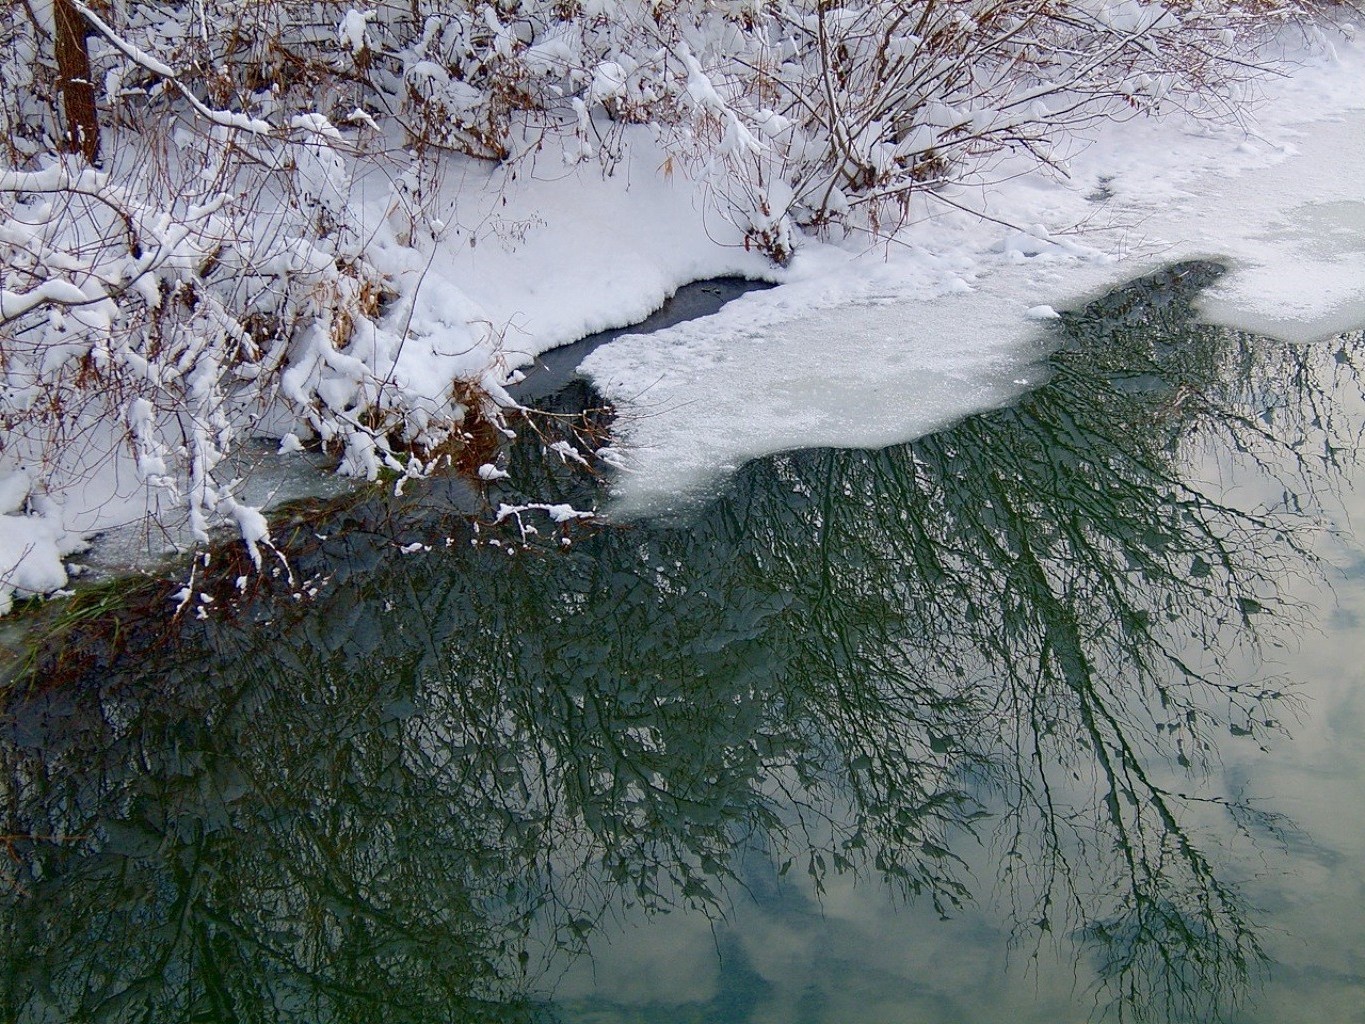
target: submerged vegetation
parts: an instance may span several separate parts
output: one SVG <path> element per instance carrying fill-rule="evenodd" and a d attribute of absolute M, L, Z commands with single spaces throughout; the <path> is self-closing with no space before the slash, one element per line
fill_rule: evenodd
<path fill-rule="evenodd" d="M 1050 380 L 1020 402 L 916 442 L 879 451 L 801 451 L 749 463 L 710 506 L 684 519 L 608 526 L 560 541 L 451 520 L 438 493 L 395 516 L 389 498 L 311 524 L 294 568 L 318 583 L 307 602 L 245 593 L 231 615 L 181 616 L 174 638 L 131 630 L 109 658 L 52 686 L 9 691 L 0 730 L 0 790 L 11 857 L 0 902 L 0 1012 L 8 1019 L 280 1021 L 554 1019 L 539 987 L 620 908 L 725 910 L 733 893 L 767 880 L 821 887 L 849 874 L 947 914 L 984 895 L 964 863 L 974 836 L 1000 852 L 996 886 L 1024 946 L 1075 942 L 1093 968 L 1098 1004 L 1122 1020 L 1215 1020 L 1248 999 L 1267 957 L 1233 864 L 1240 853 L 1264 854 L 1291 826 L 1206 776 L 1224 744 L 1268 743 L 1296 713 L 1293 684 L 1245 667 L 1298 623 L 1285 580 L 1312 572 L 1313 497 L 1334 486 L 1357 438 L 1323 400 L 1336 387 L 1360 389 L 1361 336 L 1318 347 L 1290 347 L 1189 323 L 1189 297 L 1218 270 L 1189 264 L 1064 316 Z M 508 448 L 508 469 L 544 500 L 585 504 L 596 484 L 525 439 Z M 1233 505 L 1196 470 L 1201 458 L 1253 468 L 1270 501 Z"/>

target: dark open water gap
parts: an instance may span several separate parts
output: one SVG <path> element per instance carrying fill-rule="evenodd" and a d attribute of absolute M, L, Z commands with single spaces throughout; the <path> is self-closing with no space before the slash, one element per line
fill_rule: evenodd
<path fill-rule="evenodd" d="M 1358 502 L 1362 335 L 1295 347 L 1194 323 L 1189 302 L 1218 269 L 1190 263 L 1137 282 L 1065 317 L 1048 382 L 1019 401 L 913 443 L 877 451 L 807 450 L 748 463 L 709 505 L 684 519 L 560 527 L 530 515 L 472 527 L 434 485 L 401 503 L 379 498 L 300 524 L 295 592 L 220 601 L 218 613 L 165 630 L 77 634 L 61 675 L 9 698 L 0 717 L 0 800 L 8 858 L 0 866 L 0 1018 L 9 1021 L 963 1021 L 1352 1019 L 1364 1002 L 1365 839 L 1357 810 L 1340 802 L 1363 775 L 1356 612 L 1365 605 L 1365 566 L 1340 509 Z M 591 504 L 602 484 L 545 459 L 533 432 L 506 454 L 526 499 Z"/>

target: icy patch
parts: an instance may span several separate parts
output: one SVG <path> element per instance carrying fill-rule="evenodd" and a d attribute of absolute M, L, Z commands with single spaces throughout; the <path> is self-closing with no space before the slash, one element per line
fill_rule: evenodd
<path fill-rule="evenodd" d="M 1277 130 L 1278 141 L 1268 166 L 1228 167 L 1196 178 L 1148 223 L 1153 237 L 1173 240 L 1168 257 L 1211 255 L 1228 263 L 1232 271 L 1198 301 L 1201 317 L 1210 322 L 1294 342 L 1317 341 L 1365 324 L 1365 175 L 1354 171 L 1365 165 L 1365 110 L 1349 110 L 1333 119 L 1311 123 L 1288 123 Z"/>
<path fill-rule="evenodd" d="M 653 334 L 626 336 L 592 353 L 581 367 L 622 413 L 616 424 L 619 463 L 616 515 L 673 510 L 706 497 L 725 475 L 749 459 L 799 447 L 885 447 L 943 428 L 969 414 L 1008 403 L 1042 377 L 1037 361 L 1046 349 L 1046 329 L 1025 318 L 1025 304 L 961 292 L 948 283 L 935 301 L 868 300 L 769 323 L 764 316 L 781 297 L 772 293 L 745 296 L 717 315 Z"/>
<path fill-rule="evenodd" d="M 1305 203 L 1285 212 L 1270 230 L 1257 236 L 1254 255 L 1246 253 L 1226 282 L 1205 295 L 1199 303 L 1201 315 L 1209 321 L 1291 341 L 1316 341 L 1365 324 L 1365 174 L 1355 181 L 1362 198 Z M 1365 136 L 1365 117 L 1361 118 L 1361 133 Z"/>

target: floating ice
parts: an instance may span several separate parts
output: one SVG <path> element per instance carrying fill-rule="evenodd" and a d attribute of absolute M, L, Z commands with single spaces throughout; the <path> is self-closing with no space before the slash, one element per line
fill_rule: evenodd
<path fill-rule="evenodd" d="M 1226 263 L 1231 271 L 1200 300 L 1201 316 L 1212 322 L 1292 341 L 1318 340 L 1365 324 L 1365 176 L 1351 171 L 1365 166 L 1365 116 L 1359 96 L 1331 96 L 1335 78 L 1309 81 L 1266 116 L 1261 144 L 1247 149 L 1234 129 L 1172 137 L 1169 125 L 1125 125 L 1073 162 L 1074 182 L 1100 180 L 1105 188 L 1087 197 L 1074 185 L 1041 186 L 1030 178 L 992 192 L 992 218 L 971 229 L 926 222 L 913 229 L 917 245 L 896 251 L 882 270 L 861 262 L 816 267 L 801 284 L 823 290 L 812 298 L 790 279 L 773 292 L 747 296 L 714 316 L 646 337 L 626 336 L 596 351 L 582 366 L 622 413 L 610 461 L 625 467 L 617 481 L 618 514 L 667 509 L 708 494 L 723 476 L 750 458 L 804 446 L 876 447 L 914 439 L 971 413 L 1007 402 L 1043 377 L 1028 366 L 1038 358 L 1056 309 L 1165 264 L 1203 256 Z M 1005 233 L 1004 243 L 985 244 L 984 233 L 994 223 L 1044 214 L 1054 223 L 1091 218 L 1096 195 L 1106 204 L 1081 236 L 1095 251 L 1073 243 L 1020 248 L 1021 241 L 1047 232 Z M 1086 259 L 1098 251 L 1125 255 L 1124 259 Z M 870 287 L 861 278 L 867 274 L 884 280 Z"/>
<path fill-rule="evenodd" d="M 1200 303 L 1201 316 L 1210 321 L 1292 341 L 1318 340 L 1365 324 L 1365 174 L 1349 177 L 1361 197 L 1303 203 L 1281 213 L 1269 230 L 1249 239 L 1226 282 L 1206 294 Z M 1360 152 L 1348 159 L 1348 166 L 1365 166 L 1365 117 L 1360 117 Z"/>
<path fill-rule="evenodd" d="M 1042 379 L 1030 369 L 1046 349 L 1047 328 L 1021 317 L 1019 303 L 951 290 L 931 301 L 860 302 L 775 322 L 764 322 L 765 305 L 772 293 L 745 296 L 717 315 L 646 336 L 628 335 L 592 353 L 582 367 L 624 414 L 617 422 L 618 448 L 626 470 L 618 476 L 618 515 L 674 508 L 707 495 L 724 475 L 751 458 L 799 447 L 882 447 L 938 430 L 973 412 L 1002 405 L 1028 388 L 1020 381 Z"/>
<path fill-rule="evenodd" d="M 1180 193 L 1157 205 L 1139 190 L 1131 197 L 1130 206 L 1159 205 L 1159 213 L 1145 223 L 1145 233 L 1167 260 L 1207 255 L 1227 263 L 1232 271 L 1199 299 L 1199 313 L 1205 321 L 1294 342 L 1318 341 L 1365 324 L 1365 172 L 1365 110 L 1356 109 L 1331 120 L 1283 125 L 1277 133 L 1284 140 L 1270 163 L 1243 168 L 1232 166 L 1197 177 Z"/>

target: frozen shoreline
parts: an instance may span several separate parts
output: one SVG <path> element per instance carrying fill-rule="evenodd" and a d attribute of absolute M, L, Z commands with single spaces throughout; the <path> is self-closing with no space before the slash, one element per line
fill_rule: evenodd
<path fill-rule="evenodd" d="M 907 237 L 905 247 L 854 256 L 833 247 L 810 244 L 798 254 L 782 287 L 734 302 L 718 315 L 645 338 L 625 337 L 593 353 L 583 367 L 620 413 L 617 453 L 628 467 L 616 484 L 614 512 L 626 516 L 669 510 L 703 499 L 725 474 L 748 458 L 808 446 L 878 446 L 911 440 L 969 413 L 1000 404 L 1037 381 L 1031 364 L 1049 345 L 1045 321 L 1054 307 L 1067 307 L 1163 265 L 1194 258 L 1213 258 L 1231 270 L 1201 301 L 1201 312 L 1208 321 L 1301 343 L 1365 325 L 1365 177 L 1348 171 L 1365 165 L 1365 51 L 1344 41 L 1286 78 L 1267 83 L 1267 96 L 1256 112 L 1256 129 L 1146 120 L 1110 124 L 1089 148 L 1072 156 L 1069 181 L 1017 176 L 982 194 L 989 222 L 946 208 L 935 211 Z"/>
<path fill-rule="evenodd" d="M 1166 263 L 1201 255 L 1228 262 L 1235 270 L 1208 295 L 1204 313 L 1214 321 L 1296 339 L 1330 334 L 1365 322 L 1365 182 L 1339 171 L 1365 165 L 1365 49 L 1343 37 L 1311 53 L 1285 54 L 1294 74 L 1267 82 L 1254 127 L 1161 118 L 1108 123 L 1069 155 L 1069 180 L 1050 178 L 1001 163 L 947 197 L 973 213 L 934 203 L 894 241 L 804 242 L 789 268 L 777 268 L 744 247 L 737 229 L 704 217 L 704 186 L 666 172 L 659 152 L 637 145 L 611 178 L 584 164 L 569 170 L 545 160 L 491 173 L 476 164 L 445 182 L 451 217 L 428 259 L 402 247 L 377 247 L 412 326 L 432 346 L 403 353 L 418 384 L 428 362 L 449 356 L 434 376 L 511 374 L 544 352 L 601 330 L 638 323 L 688 282 L 728 275 L 770 281 L 779 287 L 746 295 L 717 314 L 644 336 L 628 334 L 593 352 L 582 368 L 621 412 L 612 456 L 630 467 L 618 479 L 615 512 L 624 515 L 664 509 L 702 497 L 733 467 L 756 455 L 810 445 L 882 445 L 911 439 L 971 412 L 1006 402 L 1033 383 L 1033 362 L 1047 350 L 1047 311 Z M 138 518 L 156 497 L 113 442 L 97 478 L 60 495 L 29 497 L 29 475 L 0 465 L 0 615 L 18 593 L 49 593 L 66 585 L 68 560 L 81 549 L 83 536 Z M 359 185 L 357 201 L 379 225 L 388 184 Z M 497 342 L 494 351 L 468 345 L 475 321 Z"/>

